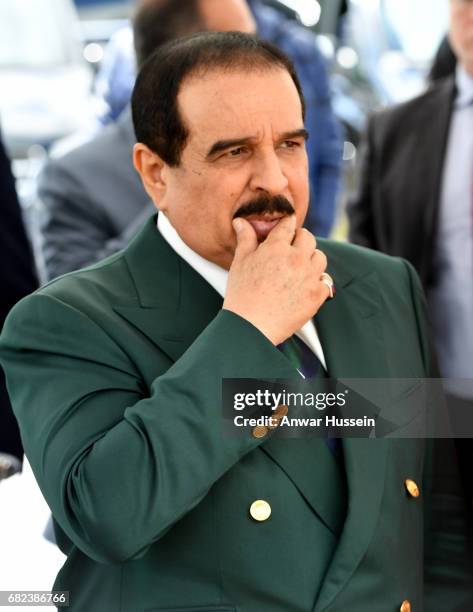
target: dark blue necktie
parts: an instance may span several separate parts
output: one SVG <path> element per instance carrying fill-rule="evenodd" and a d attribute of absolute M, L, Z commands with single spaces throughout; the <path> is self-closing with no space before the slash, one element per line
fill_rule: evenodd
<path fill-rule="evenodd" d="M 302 374 L 305 378 L 310 379 L 320 376 L 323 372 L 322 365 L 317 357 L 307 345 L 295 335 L 293 335 L 277 347 Z"/>
<path fill-rule="evenodd" d="M 301 340 L 295 334 L 284 342 L 277 346 L 302 375 L 307 379 L 325 377 L 326 373 L 320 361 L 312 350 Z M 341 451 L 340 441 L 338 438 L 328 437 L 325 440 L 331 451 L 338 456 Z"/>

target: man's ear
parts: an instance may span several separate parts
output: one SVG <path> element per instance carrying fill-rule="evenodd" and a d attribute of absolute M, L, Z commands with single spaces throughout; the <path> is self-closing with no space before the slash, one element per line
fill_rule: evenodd
<path fill-rule="evenodd" d="M 157 207 L 166 190 L 166 183 L 164 177 L 165 162 L 157 154 L 144 144 L 137 142 L 133 148 L 133 159 L 134 167 L 140 175 L 143 185 L 146 191 Z"/>

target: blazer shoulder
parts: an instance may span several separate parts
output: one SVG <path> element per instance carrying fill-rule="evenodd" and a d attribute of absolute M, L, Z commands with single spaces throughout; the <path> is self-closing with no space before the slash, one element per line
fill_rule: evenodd
<path fill-rule="evenodd" d="M 123 252 L 123 250 L 105 259 L 88 267 L 59 276 L 43 286 L 32 295 L 49 297 L 85 312 L 107 309 L 114 305 L 134 305 L 137 300 L 136 292 Z"/>
<path fill-rule="evenodd" d="M 368 122 L 369 129 L 375 131 L 384 130 L 382 131 L 402 130 L 404 133 L 407 125 L 423 129 L 423 124 L 422 119 L 427 116 L 431 122 L 432 113 L 438 108 L 448 105 L 452 105 L 456 89 L 454 77 L 450 76 L 432 84 L 421 94 L 409 100 L 390 107 L 381 109 L 373 113 Z"/>
<path fill-rule="evenodd" d="M 87 172 L 93 170 L 97 173 L 97 168 L 108 167 L 110 165 L 110 155 L 116 156 L 122 152 L 131 160 L 131 150 L 134 143 L 133 139 L 127 137 L 127 133 L 117 124 L 111 124 L 106 127 L 92 139 L 71 150 L 63 155 L 51 158 L 46 167 L 75 171 L 87 170 Z"/>
<path fill-rule="evenodd" d="M 320 240 L 317 245 L 327 256 L 328 263 L 327 271 L 333 276 L 336 288 L 347 286 L 352 282 L 373 275 L 380 292 L 391 303 L 396 304 L 407 312 L 414 313 L 421 327 L 424 328 L 424 296 L 418 276 L 412 265 L 405 259 L 384 254 L 365 247 L 351 244 Z"/>
<path fill-rule="evenodd" d="M 405 269 L 405 261 L 401 258 L 388 255 L 372 249 L 350 243 L 324 239 L 317 239 L 317 245 L 326 255 L 330 266 L 336 267 L 350 276 L 358 276 L 375 271 L 388 271 L 398 272 Z"/>

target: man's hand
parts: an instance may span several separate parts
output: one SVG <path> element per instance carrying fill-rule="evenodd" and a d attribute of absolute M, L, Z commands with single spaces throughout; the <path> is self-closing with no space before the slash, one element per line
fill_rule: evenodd
<path fill-rule="evenodd" d="M 233 312 L 246 319 L 261 331 L 275 345 L 280 344 L 312 318 L 329 296 L 329 288 L 319 279 L 326 268 L 327 262 L 326 255 L 317 249 L 315 237 L 306 229 L 296 229 L 296 218 L 292 215 L 281 220 L 268 236 L 264 242 L 258 245 L 256 234 L 250 223 L 243 219 L 235 219 L 234 226 L 237 236 L 237 246 L 234 259 L 229 272 L 227 291 L 223 308 Z"/>

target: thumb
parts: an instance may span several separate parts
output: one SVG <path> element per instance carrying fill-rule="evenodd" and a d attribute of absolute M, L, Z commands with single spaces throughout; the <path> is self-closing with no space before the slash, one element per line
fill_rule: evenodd
<path fill-rule="evenodd" d="M 237 244 L 235 254 L 235 258 L 241 258 L 256 250 L 258 243 L 256 234 L 253 228 L 249 222 L 242 218 L 237 218 L 233 220 L 232 224 L 236 234 Z"/>

